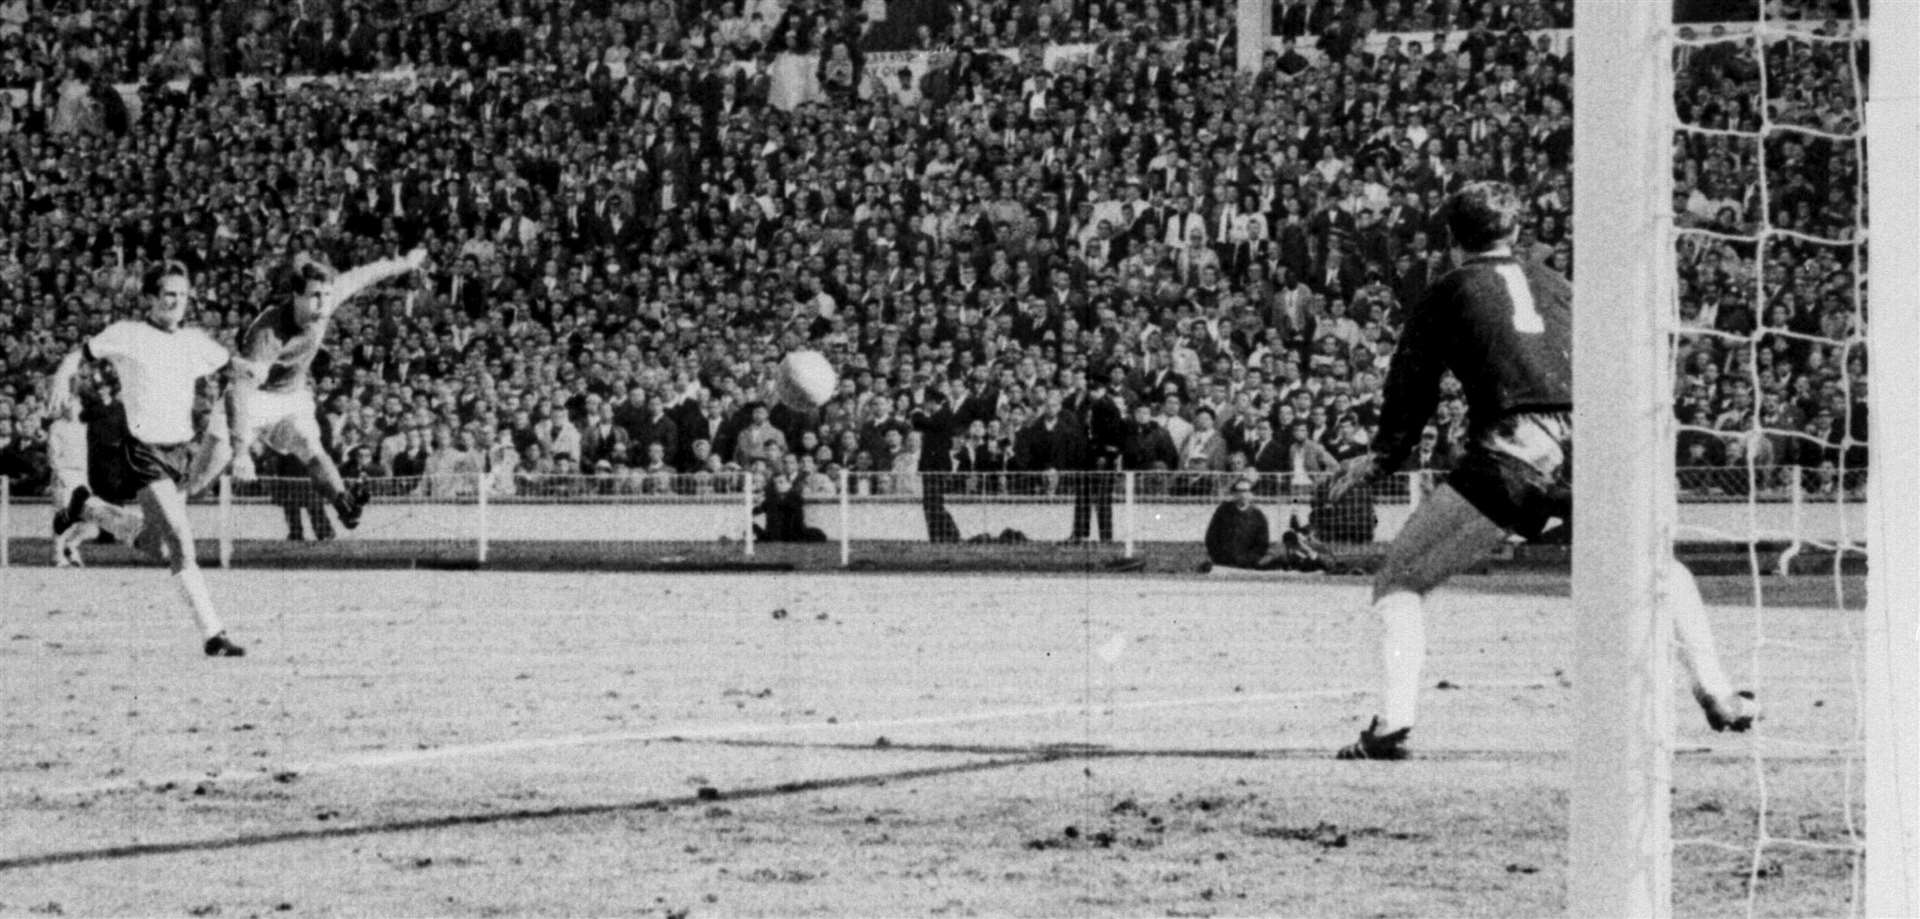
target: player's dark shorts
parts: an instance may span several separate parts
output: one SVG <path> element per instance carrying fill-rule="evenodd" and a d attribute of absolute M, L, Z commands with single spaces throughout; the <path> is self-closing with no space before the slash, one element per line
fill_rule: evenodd
<path fill-rule="evenodd" d="M 116 504 L 129 504 L 136 500 L 139 492 L 149 484 L 164 479 L 177 485 L 184 481 L 192 458 L 193 442 L 168 445 L 148 444 L 133 436 L 127 426 L 124 411 L 116 404 L 111 410 L 88 425 L 88 479 L 91 490 L 103 500 Z"/>
<path fill-rule="evenodd" d="M 1501 527 L 1528 539 L 1537 538 L 1552 519 L 1571 522 L 1572 504 L 1571 478 L 1572 456 L 1570 412 L 1524 412 L 1512 414 L 1469 445 L 1446 481 L 1467 501 Z"/>

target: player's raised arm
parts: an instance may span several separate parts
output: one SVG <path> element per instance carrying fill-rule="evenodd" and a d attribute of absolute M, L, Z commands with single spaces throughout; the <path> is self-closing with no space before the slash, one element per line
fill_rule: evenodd
<path fill-rule="evenodd" d="M 333 275 L 327 282 L 326 290 L 320 301 L 321 316 L 330 316 L 342 304 L 370 286 L 419 269 L 426 263 L 426 249 L 415 248 L 403 257 L 376 261 Z M 316 263 L 308 263 L 313 267 L 324 269 Z"/>

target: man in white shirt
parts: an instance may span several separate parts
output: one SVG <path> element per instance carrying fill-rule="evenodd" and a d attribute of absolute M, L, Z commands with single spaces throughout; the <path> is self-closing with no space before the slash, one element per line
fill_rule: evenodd
<path fill-rule="evenodd" d="M 120 382 L 120 411 L 103 421 L 108 435 L 91 446 L 89 481 L 100 497 L 90 501 L 89 488 L 76 488 L 68 512 L 73 519 L 91 519 L 113 530 L 112 506 L 137 500 L 143 513 L 133 545 L 170 563 L 205 638 L 203 650 L 210 657 L 238 657 L 245 651 L 226 637 L 197 561 L 182 483 L 191 464 L 195 437 L 194 404 L 199 381 L 229 366 L 229 353 L 202 331 L 180 326 L 193 292 L 185 267 L 175 261 L 150 271 L 141 288 L 148 307 L 144 320 L 121 320 L 94 336 L 63 360 L 51 381 L 50 408 L 57 417 L 71 417 L 75 378 L 84 359 L 101 359 L 112 363 Z M 234 360 L 235 369 L 247 370 L 247 362 Z"/>
<path fill-rule="evenodd" d="M 1179 395 L 1170 394 L 1163 397 L 1153 420 L 1167 430 L 1177 450 L 1184 448 L 1185 443 L 1195 430 L 1195 426 L 1181 414 L 1182 401 Z"/>

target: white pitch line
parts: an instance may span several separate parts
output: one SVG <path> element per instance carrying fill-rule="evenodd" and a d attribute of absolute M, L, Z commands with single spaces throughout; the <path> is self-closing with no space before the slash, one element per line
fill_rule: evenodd
<path fill-rule="evenodd" d="M 172 782 L 183 786 L 209 780 L 225 783 L 256 781 L 277 773 L 292 772 L 302 776 L 355 769 L 371 769 L 579 747 L 657 742 L 678 739 L 709 739 L 807 732 L 865 732 L 877 729 L 949 725 L 1123 710 L 1136 711 L 1203 706 L 1237 705 L 1358 696 L 1373 691 L 1359 687 L 1121 702 L 1094 705 L 1078 703 L 961 713 L 842 722 L 748 723 L 570 735 L 447 746 L 421 750 L 374 751 L 327 761 L 262 767 L 259 772 L 236 774 L 199 772 L 133 779 L 38 792 L 43 796 L 89 795 L 148 788 Z M 1542 680 L 1466 683 L 1460 688 L 1496 690 L 1543 687 Z"/>
<path fill-rule="evenodd" d="M 865 732 L 877 729 L 949 725 L 1123 710 L 1134 711 L 1201 706 L 1239 705 L 1307 699 L 1361 696 L 1371 689 L 1345 688 L 1122 702 L 1094 705 L 1078 703 L 973 712 L 831 723 L 748 723 L 555 736 L 438 747 L 424 750 L 375 751 L 327 761 L 261 767 L 259 772 L 238 774 L 199 772 L 118 781 L 36 792 L 42 796 L 92 795 L 149 788 L 170 783 L 187 785 L 210 780 L 224 783 L 256 781 L 284 771 L 307 775 L 355 769 L 370 769 L 578 747 L 656 742 L 677 739 L 708 739 L 805 732 Z M 1508 689 L 1541 686 L 1541 681 L 1466 684 L 1463 688 Z"/>

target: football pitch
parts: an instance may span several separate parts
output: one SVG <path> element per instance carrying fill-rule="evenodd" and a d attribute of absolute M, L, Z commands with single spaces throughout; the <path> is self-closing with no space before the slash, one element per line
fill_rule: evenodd
<path fill-rule="evenodd" d="M 1472 577 L 1438 593 L 1414 762 L 1335 763 L 1329 753 L 1364 726 L 1378 665 L 1362 579 L 1230 580 L 1203 577 L 508 573 L 427 571 L 208 571 L 244 660 L 204 660 L 182 604 L 159 568 L 65 570 L 10 568 L 0 627 L 0 915 L 1037 915 L 1538 916 L 1564 913 L 1571 604 L 1558 589 Z M 1766 718 L 1752 737 L 1713 735 L 1680 691 L 1674 805 L 1676 915 L 1846 915 L 1855 878 L 1848 834 L 1859 826 L 1855 669 L 1844 640 L 1859 611 L 1781 604 L 1756 615 L 1730 589 L 1712 610 L 1730 670 L 1745 683 L 1759 664 Z"/>

